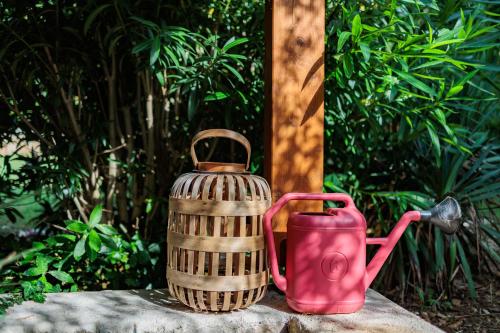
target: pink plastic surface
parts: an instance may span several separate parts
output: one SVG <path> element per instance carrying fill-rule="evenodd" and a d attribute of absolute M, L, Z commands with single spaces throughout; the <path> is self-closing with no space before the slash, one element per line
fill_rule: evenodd
<path fill-rule="evenodd" d="M 380 238 L 366 239 L 366 223 L 364 218 L 355 206 L 351 198 L 347 194 L 331 193 L 322 194 L 290 193 L 280 198 L 264 215 L 264 226 L 272 275 L 276 286 L 286 293 L 286 298 L 290 307 L 296 311 L 306 313 L 352 313 L 362 308 L 365 300 L 365 292 L 401 235 L 410 222 L 418 220 L 420 216 L 418 212 L 409 212 L 405 214 L 388 238 Z M 345 207 L 330 209 L 324 213 L 293 213 L 289 218 L 287 226 L 287 245 L 286 278 L 279 274 L 271 222 L 273 216 L 290 200 L 319 200 L 340 201 L 345 203 Z M 383 245 L 366 269 L 366 243 Z"/>
<path fill-rule="evenodd" d="M 365 279 L 366 290 L 370 286 L 386 260 L 410 223 L 415 222 L 420 220 L 420 212 L 416 211 L 409 211 L 404 214 L 390 233 L 386 238 L 367 238 L 366 243 L 371 245 L 373 244 L 381 246 L 366 268 L 366 281 Z"/>

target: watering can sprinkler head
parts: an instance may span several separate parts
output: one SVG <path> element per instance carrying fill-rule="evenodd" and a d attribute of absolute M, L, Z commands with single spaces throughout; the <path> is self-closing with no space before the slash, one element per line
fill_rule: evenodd
<path fill-rule="evenodd" d="M 429 210 L 419 212 L 421 216 L 421 221 L 428 221 L 433 224 L 440 228 L 444 233 L 448 234 L 452 234 L 456 232 L 459 228 L 462 215 L 460 206 L 456 199 L 448 196 L 441 202 Z"/>

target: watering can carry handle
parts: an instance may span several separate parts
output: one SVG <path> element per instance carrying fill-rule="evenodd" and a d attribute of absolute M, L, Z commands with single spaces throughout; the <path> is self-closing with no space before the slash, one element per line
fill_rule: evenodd
<path fill-rule="evenodd" d="M 273 233 L 271 221 L 273 216 L 284 206 L 291 200 L 311 200 L 334 201 L 339 201 L 344 203 L 347 208 L 355 205 L 352 199 L 349 195 L 340 193 L 287 193 L 280 198 L 265 214 L 263 218 L 265 235 L 268 248 L 268 255 L 270 263 L 272 276 L 277 287 L 286 293 L 286 278 L 279 274 L 279 272 Z"/>
<path fill-rule="evenodd" d="M 219 137 L 230 139 L 235 141 L 243 145 L 247 153 L 247 157 L 246 164 L 240 164 L 242 165 L 231 163 L 217 163 L 223 165 L 232 165 L 233 168 L 244 169 L 240 171 L 248 170 L 250 164 L 251 150 L 251 146 L 249 141 L 242 135 L 234 131 L 229 130 L 225 129 L 207 129 L 209 130 L 200 131 L 193 137 L 190 150 L 193 163 L 196 169 L 199 169 L 200 165 L 207 162 L 200 162 L 197 157 L 195 149 L 195 146 L 199 141 L 210 138 Z M 215 164 L 218 162 L 213 162 L 211 163 Z"/>

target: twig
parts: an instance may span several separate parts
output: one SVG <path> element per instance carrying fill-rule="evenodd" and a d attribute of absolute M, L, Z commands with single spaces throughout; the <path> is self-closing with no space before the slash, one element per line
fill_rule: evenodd
<path fill-rule="evenodd" d="M 41 134 L 31 123 L 27 118 L 23 116 L 21 112 L 19 110 L 17 105 L 17 101 L 15 99 L 12 88 L 7 78 L 3 72 L 2 70 L 2 75 L 7 85 L 7 89 L 9 90 L 9 93 L 13 102 L 12 108 L 11 108 L 21 119 L 33 132 L 36 136 L 50 148 L 53 148 L 54 146 L 51 142 L 44 138 Z M 1 94 L 2 98 L 6 104 L 6 105 L 10 105 L 6 96 L 2 93 Z"/>
<path fill-rule="evenodd" d="M 55 228 L 56 229 L 58 229 L 67 233 L 76 234 L 78 234 L 74 232 L 58 225 L 50 223 L 45 223 L 48 225 Z"/>
<path fill-rule="evenodd" d="M 88 223 L 88 219 L 84 212 L 84 211 L 77 198 L 75 197 L 73 197 L 73 200 L 83 220 L 87 223 Z"/>
<path fill-rule="evenodd" d="M 125 143 L 122 144 L 113 148 L 108 149 L 103 151 L 98 154 L 101 155 L 102 155 L 114 152 L 125 147 L 126 147 L 127 144 Z"/>
<path fill-rule="evenodd" d="M 467 317 L 484 316 L 495 316 L 500 315 L 500 312 L 496 312 L 492 313 L 484 313 L 470 314 L 464 315 L 454 316 L 454 318 L 463 318 Z"/>
<path fill-rule="evenodd" d="M 461 265 L 458 265 L 455 270 L 452 274 L 449 280 L 449 282 L 452 282 L 454 279 L 459 270 L 460 266 Z"/>

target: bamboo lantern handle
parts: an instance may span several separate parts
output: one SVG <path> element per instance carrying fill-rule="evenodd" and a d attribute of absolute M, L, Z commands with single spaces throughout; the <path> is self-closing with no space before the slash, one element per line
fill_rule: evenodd
<path fill-rule="evenodd" d="M 225 129 L 208 129 L 198 133 L 193 137 L 191 145 L 191 155 L 195 169 L 203 171 L 222 172 L 244 172 L 248 169 L 250 164 L 251 148 L 250 142 L 242 135 L 233 131 Z M 247 159 L 246 164 L 218 162 L 200 162 L 196 156 L 195 145 L 201 140 L 217 137 L 219 137 L 231 139 L 243 145 L 247 153 Z"/>

